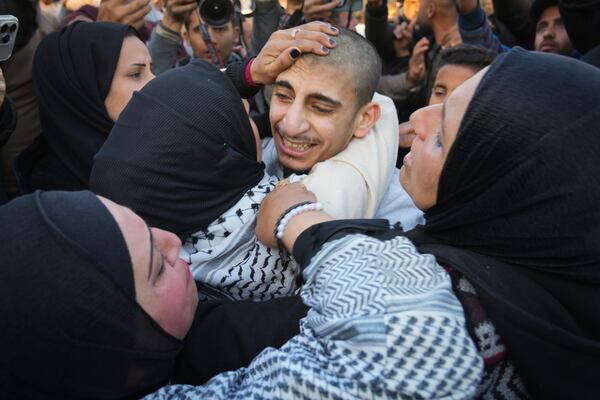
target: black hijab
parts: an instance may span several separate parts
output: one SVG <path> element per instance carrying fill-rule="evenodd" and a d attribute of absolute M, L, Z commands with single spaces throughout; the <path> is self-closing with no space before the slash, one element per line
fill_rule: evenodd
<path fill-rule="evenodd" d="M 108 139 L 96 156 L 90 179 L 90 188 L 95 192 L 133 209 L 151 225 L 177 234 L 183 239 L 207 226 L 237 202 L 248 189 L 256 185 L 264 175 L 264 165 L 256 161 L 256 144 L 249 121 L 238 93 L 226 76 L 209 63 L 197 60 L 188 65 L 162 74 L 136 93 L 119 118 Z"/>
<path fill-rule="evenodd" d="M 108 115 L 104 103 L 109 92 L 119 58 L 122 45 L 128 32 L 135 34 L 133 29 L 124 25 L 101 22 L 76 22 L 60 31 L 46 36 L 37 49 L 33 66 L 33 75 L 38 97 L 43 139 L 62 166 L 61 174 L 64 174 L 65 187 L 60 187 L 60 178 L 56 179 L 58 188 L 79 189 L 87 188 L 93 157 L 103 144 L 114 123 Z"/>
<path fill-rule="evenodd" d="M 0 253 L 0 289 L 3 299 L 0 303 L 0 355 L 0 392 L 4 398 L 94 398 L 98 399 L 137 398 L 154 390 L 168 382 L 181 342 L 165 333 L 136 302 L 132 267 L 127 247 L 118 225 L 104 205 L 90 192 L 38 192 L 19 198 L 0 208 L 0 242 L 2 246 Z"/>
<path fill-rule="evenodd" d="M 540 398 L 586 398 L 597 385 L 600 369 L 600 70 L 570 58 L 515 49 L 496 60 L 483 78 L 464 116 L 455 142 L 446 161 L 440 178 L 437 204 L 425 213 L 427 223 L 420 232 L 460 251 L 421 247 L 419 251 L 432 253 L 455 266 L 474 283 L 491 318 L 498 328 L 531 394 Z"/>

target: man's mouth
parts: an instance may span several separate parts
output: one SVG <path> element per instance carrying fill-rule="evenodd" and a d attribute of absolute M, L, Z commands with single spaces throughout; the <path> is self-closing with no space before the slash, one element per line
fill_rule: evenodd
<path fill-rule="evenodd" d="M 540 50 L 540 51 L 545 52 L 552 52 L 556 47 L 555 43 L 550 41 L 544 41 L 541 43 Z"/>
<path fill-rule="evenodd" d="M 315 143 L 307 142 L 294 142 L 280 135 L 280 142 L 279 140 L 280 148 L 283 153 L 289 156 L 296 157 L 302 157 L 307 155 L 313 147 L 317 146 Z"/>

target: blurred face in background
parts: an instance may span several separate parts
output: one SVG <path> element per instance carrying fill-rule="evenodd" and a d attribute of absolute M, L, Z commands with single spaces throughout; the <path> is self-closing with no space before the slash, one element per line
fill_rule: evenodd
<path fill-rule="evenodd" d="M 234 44 L 239 40 L 239 28 L 233 26 L 233 22 L 229 22 L 222 26 L 217 27 L 206 25 L 209 35 L 214 46 L 219 52 L 224 63 L 226 63 L 232 53 Z M 202 36 L 200 28 L 201 20 L 197 12 L 192 12 L 190 16 L 189 23 L 187 27 L 187 36 L 191 46 L 195 57 L 199 58 L 212 63 L 213 61 L 208 47 Z"/>
<path fill-rule="evenodd" d="M 567 56 L 571 54 L 573 48 L 559 12 L 558 6 L 554 5 L 545 9 L 536 25 L 535 50 L 545 52 L 558 54 Z"/>

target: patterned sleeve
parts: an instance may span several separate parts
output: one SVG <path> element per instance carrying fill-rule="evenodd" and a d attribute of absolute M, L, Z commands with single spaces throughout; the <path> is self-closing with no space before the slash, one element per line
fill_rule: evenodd
<path fill-rule="evenodd" d="M 172 385 L 163 388 L 146 399 L 245 399 L 330 398 L 334 399 L 393 398 L 459 399 L 473 397 L 482 375 L 483 362 L 466 330 L 463 311 L 451 288 L 450 278 L 431 255 L 419 254 L 408 238 L 398 237 L 384 241 L 355 233 L 327 243 L 313 258 L 303 273 L 306 281 L 301 293 L 303 300 L 310 308 L 307 317 L 301 321 L 300 333 L 279 349 L 267 348 L 246 368 L 218 375 L 202 386 Z"/>

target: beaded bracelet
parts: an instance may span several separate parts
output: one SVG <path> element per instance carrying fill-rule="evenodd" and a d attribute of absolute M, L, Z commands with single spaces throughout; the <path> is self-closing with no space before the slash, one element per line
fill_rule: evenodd
<path fill-rule="evenodd" d="M 307 202 L 303 202 L 295 205 L 290 208 L 283 213 L 278 221 L 276 225 L 275 235 L 279 242 L 283 239 L 284 231 L 286 226 L 291 219 L 297 215 L 305 212 L 312 211 L 319 211 L 323 210 L 322 204 L 318 202 L 314 203 Z"/>

